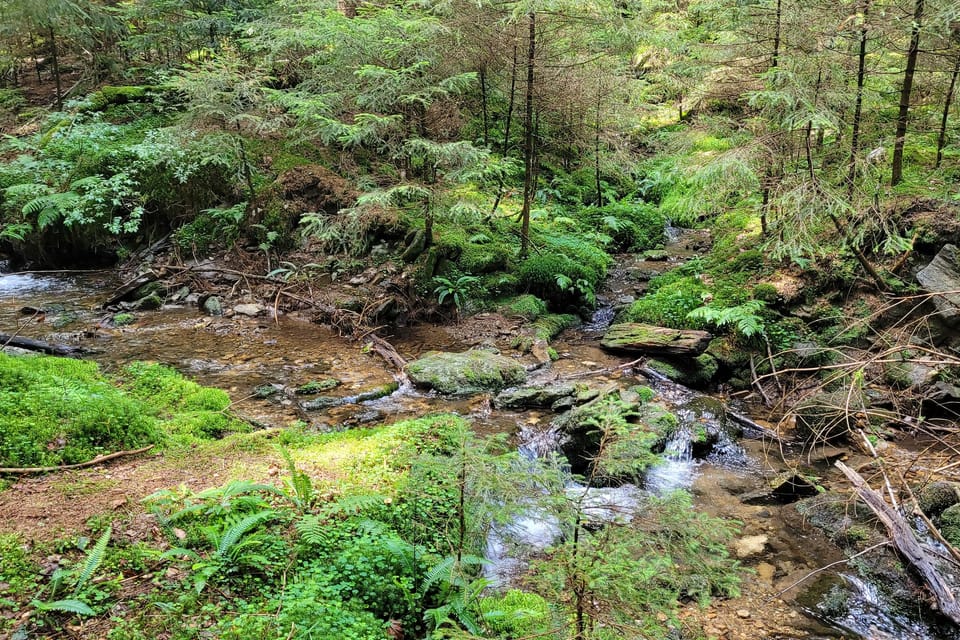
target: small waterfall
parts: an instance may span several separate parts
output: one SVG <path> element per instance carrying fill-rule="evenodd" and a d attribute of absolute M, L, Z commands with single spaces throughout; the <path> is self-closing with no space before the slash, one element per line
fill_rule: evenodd
<path fill-rule="evenodd" d="M 667 240 L 667 244 L 672 244 L 677 242 L 681 236 L 683 229 L 673 226 L 672 221 L 667 221 L 664 228 L 664 232 L 666 236 Z"/>
<path fill-rule="evenodd" d="M 647 490 L 657 495 L 663 495 L 677 489 L 686 488 L 692 485 L 698 462 L 694 459 L 693 452 L 692 432 L 684 425 L 667 441 L 663 455 L 663 461 L 646 471 L 644 486 Z"/>
<path fill-rule="evenodd" d="M 589 321 L 582 326 L 583 331 L 589 333 L 601 333 L 607 330 L 613 322 L 616 312 L 612 306 L 607 305 L 600 307 L 594 311 Z"/>

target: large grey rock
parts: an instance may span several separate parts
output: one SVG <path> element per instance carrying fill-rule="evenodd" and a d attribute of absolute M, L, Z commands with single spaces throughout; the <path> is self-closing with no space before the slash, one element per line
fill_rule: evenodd
<path fill-rule="evenodd" d="M 518 362 L 508 357 L 479 350 L 470 350 L 462 353 L 440 352 L 432 352 L 408 365 L 407 372 L 412 382 L 419 387 L 434 389 L 442 393 L 454 395 L 465 395 L 490 391 L 498 391 L 504 388 L 520 384 L 526 380 L 526 369 Z"/>
<path fill-rule="evenodd" d="M 248 304 L 238 304 L 233 307 L 233 310 L 235 314 L 251 317 L 255 317 L 263 313 L 264 309 L 261 305 L 252 303 Z"/>
<path fill-rule="evenodd" d="M 946 244 L 928 265 L 917 273 L 917 280 L 928 293 L 939 294 L 932 297 L 933 301 L 941 318 L 952 326 L 960 325 L 960 265 L 958 265 L 958 250 L 955 245 Z"/>
<path fill-rule="evenodd" d="M 550 408 L 560 400 L 571 397 L 578 391 L 573 383 L 555 383 L 538 386 L 527 386 L 501 392 L 495 399 L 494 403 L 497 408 Z"/>

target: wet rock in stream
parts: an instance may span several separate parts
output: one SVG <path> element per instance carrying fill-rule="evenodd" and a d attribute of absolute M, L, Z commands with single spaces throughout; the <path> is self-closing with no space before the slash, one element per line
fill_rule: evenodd
<path fill-rule="evenodd" d="M 556 404 L 564 400 L 571 398 L 577 393 L 578 387 L 571 383 L 557 383 L 542 385 L 520 387 L 506 390 L 497 395 L 494 401 L 494 406 L 501 409 L 551 408 L 557 406 L 564 406 Z"/>
<path fill-rule="evenodd" d="M 321 396 L 311 400 L 298 403 L 302 409 L 308 411 L 320 410 L 339 406 L 347 404 L 356 404 L 379 399 L 390 395 L 397 391 L 401 386 L 396 381 L 372 388 L 353 395 L 343 397 L 327 396 Z"/>
<path fill-rule="evenodd" d="M 610 388 L 600 392 L 596 398 L 557 417 L 551 423 L 552 429 L 561 434 L 560 448 L 569 461 L 574 473 L 591 476 L 605 483 L 617 484 L 639 481 L 646 470 L 660 460 L 658 453 L 663 451 L 668 439 L 677 430 L 677 420 L 667 409 L 655 404 L 641 402 L 639 395 Z M 603 430 L 616 434 L 613 438 L 603 442 Z M 605 454 L 597 459 L 602 445 Z"/>
<path fill-rule="evenodd" d="M 488 391 L 495 391 L 522 383 L 526 380 L 527 373 L 523 365 L 514 359 L 480 350 L 469 350 L 461 353 L 445 352 L 431 352 L 408 365 L 407 372 L 414 385 L 450 395 L 467 395 Z"/>

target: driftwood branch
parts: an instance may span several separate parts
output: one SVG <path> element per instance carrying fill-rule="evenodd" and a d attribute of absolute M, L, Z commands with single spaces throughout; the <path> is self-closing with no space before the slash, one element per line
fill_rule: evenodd
<path fill-rule="evenodd" d="M 42 341 L 8 334 L 0 334 L 0 347 L 10 346 L 22 349 L 44 353 L 50 355 L 72 357 L 76 357 L 84 350 L 76 346 L 58 344 L 54 344 Z"/>
<path fill-rule="evenodd" d="M 30 475 L 77 469 L 90 467 L 105 462 L 122 457 L 130 456 L 146 452 L 153 448 L 156 445 L 150 445 L 139 449 L 123 451 L 113 453 L 99 456 L 86 462 L 67 465 L 43 467 L 28 467 L 20 468 L 16 467 L 0 468 L 0 474 L 23 475 Z"/>
<path fill-rule="evenodd" d="M 858 473 L 838 460 L 835 465 L 848 479 L 853 485 L 857 494 L 867 505 L 885 526 L 894 544 L 901 555 L 917 572 L 928 586 L 936 599 L 941 613 L 950 619 L 956 624 L 960 626 L 960 604 L 950 584 L 943 578 L 926 551 L 917 540 L 910 525 L 898 512 L 885 502 L 881 494 L 871 488 Z"/>

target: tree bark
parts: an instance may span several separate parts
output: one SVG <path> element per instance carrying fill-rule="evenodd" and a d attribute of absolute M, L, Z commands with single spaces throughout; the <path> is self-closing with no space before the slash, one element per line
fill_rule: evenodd
<path fill-rule="evenodd" d="M 56 104 L 58 110 L 62 110 L 63 103 L 63 99 L 61 82 L 61 78 L 55 32 L 53 26 L 48 27 L 51 43 L 51 53 L 56 89 Z"/>
<path fill-rule="evenodd" d="M 865 65 L 867 45 L 867 30 L 866 19 L 869 9 L 869 0 L 864 0 L 861 4 L 864 22 L 859 33 L 859 48 L 858 61 L 857 84 L 854 113 L 852 125 L 851 144 L 847 179 L 848 185 L 848 195 L 852 197 L 855 186 L 857 156 L 859 149 L 859 144 L 865 76 Z"/>
<path fill-rule="evenodd" d="M 920 26 L 924 9 L 924 0 L 916 0 L 911 31 L 911 35 L 903 81 L 901 89 L 892 164 L 891 186 L 895 186 L 902 181 L 903 154 L 907 129 L 913 81 L 919 54 Z"/>
<path fill-rule="evenodd" d="M 917 572 L 924 580 L 937 600 L 940 612 L 960 626 L 960 604 L 950 585 L 945 580 L 931 560 L 930 556 L 917 540 L 911 527 L 903 517 L 883 499 L 882 495 L 869 487 L 865 481 L 857 472 L 838 461 L 834 465 L 839 468 L 853 485 L 857 494 L 868 506 L 885 526 L 899 553 Z"/>
<path fill-rule="evenodd" d="M 958 52 L 947 93 L 945 98 L 944 107 L 941 120 L 937 146 L 937 154 L 935 168 L 939 168 L 942 162 L 943 152 L 946 141 L 946 132 L 950 110 L 958 76 L 960 73 L 960 52 Z"/>
<path fill-rule="evenodd" d="M 518 46 L 514 44 L 513 49 L 510 90 L 509 95 L 508 106 L 505 121 L 504 137 L 502 148 L 502 154 L 505 156 L 508 150 L 511 125 L 515 102 L 517 69 L 517 62 Z"/>
<path fill-rule="evenodd" d="M 10 346 L 30 351 L 33 351 L 52 355 L 68 357 L 75 357 L 82 352 L 82 348 L 68 345 L 53 344 L 42 341 L 21 337 L 14 335 L 0 334 L 0 347 Z"/>
<path fill-rule="evenodd" d="M 483 133 L 483 142 L 484 146 L 489 146 L 489 125 L 488 102 L 486 76 L 486 70 L 485 66 L 481 66 L 479 70 L 479 78 L 481 98 L 482 121 Z"/>
<path fill-rule="evenodd" d="M 528 15 L 529 21 L 529 26 L 527 66 L 527 82 L 525 99 L 524 144 L 524 152 L 525 168 L 523 202 L 521 213 L 521 256 L 526 257 L 529 249 L 529 236 L 530 214 L 534 188 L 534 141 L 533 100 L 535 73 L 536 35 L 536 13 L 531 11 Z"/>
<path fill-rule="evenodd" d="M 357 10 L 358 0 L 337 0 L 337 10 L 343 15 L 348 18 L 354 18 L 357 14 Z"/>

